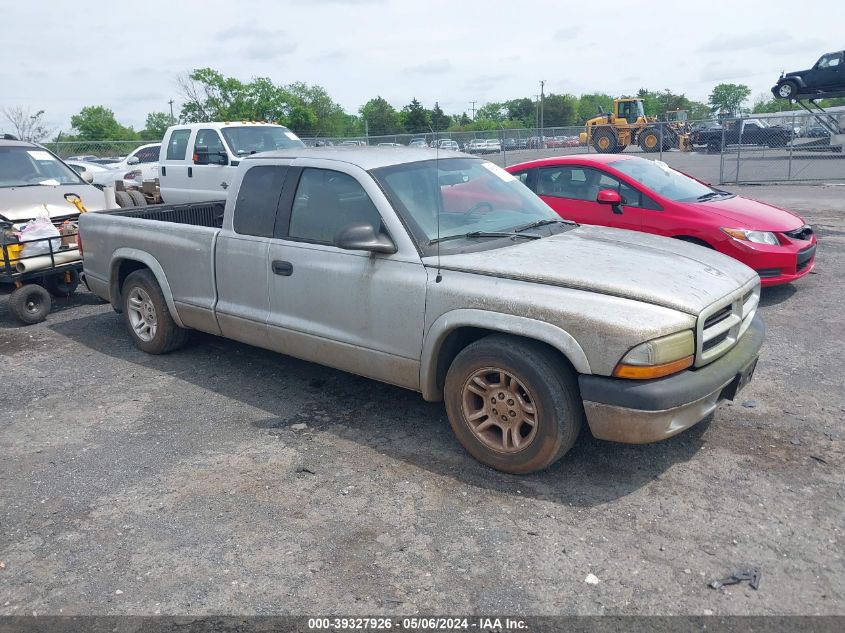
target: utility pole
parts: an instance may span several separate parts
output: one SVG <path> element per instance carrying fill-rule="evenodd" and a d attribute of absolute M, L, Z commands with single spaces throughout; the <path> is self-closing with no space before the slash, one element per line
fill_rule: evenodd
<path fill-rule="evenodd" d="M 475 119 L 475 110 L 476 112 L 475 104 L 478 102 L 474 101 L 470 101 L 469 103 L 471 104 L 472 120 L 474 121 Z"/>
<path fill-rule="evenodd" d="M 174 100 L 170 99 L 168 103 L 170 107 L 170 116 L 171 124 L 175 124 L 175 120 L 173 112 L 173 108 Z"/>
<path fill-rule="evenodd" d="M 544 89 L 545 80 L 540 80 L 541 91 L 540 96 L 540 136 L 541 138 L 540 143 L 541 147 L 545 145 L 544 132 Z"/>

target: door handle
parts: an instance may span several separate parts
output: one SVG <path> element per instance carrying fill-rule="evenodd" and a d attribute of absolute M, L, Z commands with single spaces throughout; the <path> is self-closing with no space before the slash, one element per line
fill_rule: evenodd
<path fill-rule="evenodd" d="M 272 263 L 272 270 L 274 274 L 284 276 L 290 276 L 293 271 L 293 267 L 292 263 L 286 261 L 274 260 Z"/>
<path fill-rule="evenodd" d="M 188 167 L 188 177 L 192 177 L 193 173 L 192 167 Z"/>

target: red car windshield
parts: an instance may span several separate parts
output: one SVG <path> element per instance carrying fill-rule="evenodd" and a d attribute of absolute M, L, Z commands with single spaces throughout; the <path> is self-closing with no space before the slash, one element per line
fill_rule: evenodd
<path fill-rule="evenodd" d="M 627 159 L 608 163 L 613 168 L 628 176 L 649 189 L 668 199 L 679 202 L 693 202 L 704 196 L 714 193 L 715 190 L 671 168 L 663 162 L 641 159 Z"/>

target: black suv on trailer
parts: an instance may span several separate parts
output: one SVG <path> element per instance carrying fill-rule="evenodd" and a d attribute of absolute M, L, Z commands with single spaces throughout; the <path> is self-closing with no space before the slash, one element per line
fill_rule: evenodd
<path fill-rule="evenodd" d="M 845 50 L 824 54 L 811 69 L 782 74 L 776 85 L 772 87 L 772 92 L 776 98 L 793 99 L 801 97 L 823 96 L 825 93 L 845 91 Z"/>

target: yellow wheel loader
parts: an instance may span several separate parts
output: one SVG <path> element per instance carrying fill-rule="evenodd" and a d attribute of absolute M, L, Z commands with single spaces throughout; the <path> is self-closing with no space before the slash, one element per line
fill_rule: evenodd
<path fill-rule="evenodd" d="M 683 139 L 684 135 L 673 125 L 660 125 L 655 117 L 647 117 L 644 112 L 643 100 L 635 98 L 614 99 L 614 112 L 600 114 L 585 123 L 585 132 L 579 133 L 579 139 L 582 144 L 590 144 L 598 153 L 615 153 L 620 152 L 630 145 L 638 145 L 645 152 L 659 152 L 661 148 L 665 151 L 673 148 L 684 148 L 686 144 Z"/>

